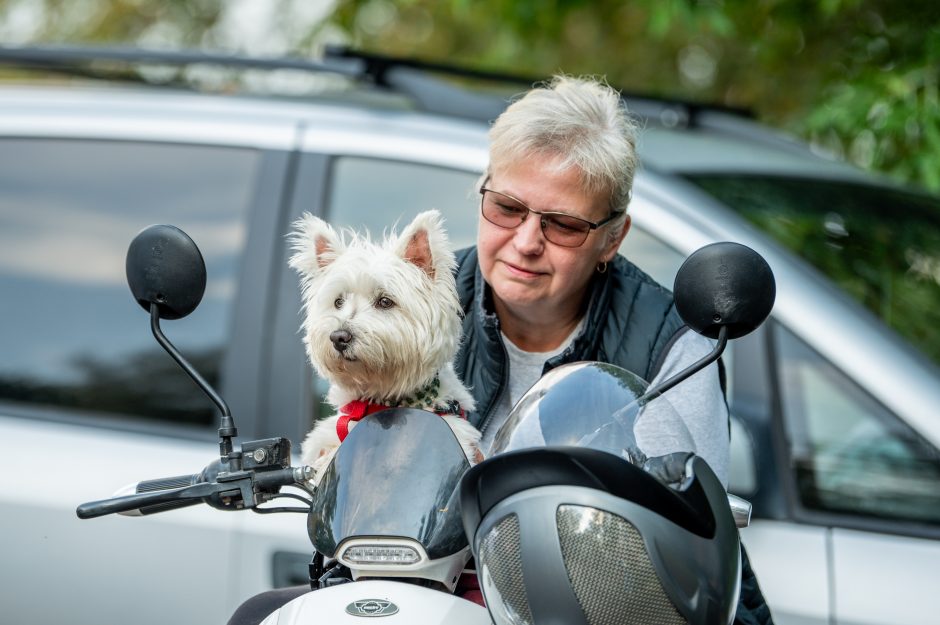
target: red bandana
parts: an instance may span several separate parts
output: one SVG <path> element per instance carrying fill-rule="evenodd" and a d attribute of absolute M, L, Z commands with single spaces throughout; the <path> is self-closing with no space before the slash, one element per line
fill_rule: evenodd
<path fill-rule="evenodd" d="M 349 421 L 360 421 L 364 416 L 378 412 L 393 407 L 387 405 L 375 404 L 357 399 L 346 404 L 340 408 L 340 415 L 336 427 L 338 436 L 341 442 L 345 439 L 349 431 Z M 450 415 L 455 415 L 461 418 L 466 419 L 465 411 L 453 402 L 451 403 L 454 405 L 444 408 L 437 405 L 435 413 L 441 416 Z"/>

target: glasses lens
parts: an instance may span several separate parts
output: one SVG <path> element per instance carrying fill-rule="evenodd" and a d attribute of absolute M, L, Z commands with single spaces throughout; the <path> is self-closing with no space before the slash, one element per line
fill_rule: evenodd
<path fill-rule="evenodd" d="M 492 191 L 484 190 L 482 201 L 482 212 L 485 219 L 494 224 L 506 228 L 514 228 L 520 225 L 528 213 L 528 208 L 520 202 L 508 196 Z"/>
<path fill-rule="evenodd" d="M 546 239 L 558 245 L 572 247 L 577 247 L 584 242 L 590 230 L 590 223 L 572 216 L 556 214 L 543 215 L 543 229 Z"/>

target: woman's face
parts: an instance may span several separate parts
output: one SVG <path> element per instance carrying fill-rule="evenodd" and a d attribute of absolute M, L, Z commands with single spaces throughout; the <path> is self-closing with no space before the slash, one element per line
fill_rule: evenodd
<path fill-rule="evenodd" d="M 629 220 L 611 242 L 608 224 L 591 231 L 583 244 L 577 248 L 562 247 L 547 241 L 542 233 L 539 217 L 530 213 L 525 221 L 515 229 L 500 228 L 480 216 L 478 240 L 479 265 L 483 276 L 492 289 L 498 314 L 503 306 L 516 317 L 535 322 L 568 322 L 580 312 L 588 283 L 598 263 L 612 259 L 629 227 Z M 581 186 L 580 173 L 575 167 L 560 171 L 553 167 L 555 159 L 545 156 L 532 156 L 508 168 L 494 170 L 486 183 L 486 188 L 513 196 L 535 211 L 562 212 L 597 223 L 607 217 L 610 212 L 607 195 L 586 193 Z"/>

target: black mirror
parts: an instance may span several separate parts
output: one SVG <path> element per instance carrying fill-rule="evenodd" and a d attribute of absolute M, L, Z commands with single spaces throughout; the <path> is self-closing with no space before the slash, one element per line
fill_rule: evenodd
<path fill-rule="evenodd" d="M 200 251 L 191 238 L 179 228 L 169 225 L 152 225 L 141 231 L 131 242 L 126 256 L 126 273 L 129 286 L 135 299 L 150 314 L 152 332 L 157 341 L 218 407 L 222 415 L 222 424 L 219 430 L 222 463 L 240 469 L 240 452 L 233 452 L 232 438 L 238 435 L 231 413 L 226 403 L 167 339 L 160 328 L 160 319 L 175 320 L 190 314 L 199 304 L 204 294 L 207 280 L 206 267 Z"/>
<path fill-rule="evenodd" d="M 727 339 L 733 339 L 748 334 L 759 326 L 766 319 L 774 305 L 776 290 L 773 273 L 764 258 L 748 247 L 737 243 L 719 242 L 702 247 L 687 258 L 678 271 L 673 290 L 677 311 L 688 326 L 697 332 L 713 339 L 717 338 L 722 327 L 727 327 Z"/>
<path fill-rule="evenodd" d="M 697 362 L 647 391 L 639 400 L 652 400 L 718 359 L 725 349 L 728 340 L 746 335 L 761 325 L 773 308 L 776 292 L 775 279 L 767 262 L 755 251 L 743 245 L 729 242 L 719 242 L 702 247 L 687 258 L 678 271 L 674 284 L 673 295 L 677 311 L 685 323 L 696 332 L 717 341 L 714 350 Z"/>
<path fill-rule="evenodd" d="M 126 258 L 126 273 L 129 286 L 135 299 L 149 313 L 153 303 L 157 304 L 160 318 L 170 320 L 179 319 L 191 313 L 200 303 L 206 288 L 206 270 L 203 258 L 197 246 L 187 234 L 178 228 L 168 225 L 152 225 L 143 230 L 131 241 Z"/>

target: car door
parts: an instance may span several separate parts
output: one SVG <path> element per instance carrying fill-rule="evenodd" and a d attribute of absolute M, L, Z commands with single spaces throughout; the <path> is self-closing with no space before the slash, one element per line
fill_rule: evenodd
<path fill-rule="evenodd" d="M 940 453 L 922 435 L 877 401 L 852 379 L 851 372 L 838 370 L 790 329 L 777 323 L 772 327 L 776 378 L 789 473 L 793 489 L 793 519 L 800 524 L 825 528 L 832 616 L 836 624 L 877 623 L 940 623 L 930 597 L 940 581 L 936 563 L 940 557 Z"/>
<path fill-rule="evenodd" d="M 754 503 L 754 521 L 741 535 L 776 621 L 783 624 L 936 622 L 928 597 L 939 579 L 929 563 L 937 557 L 938 501 L 940 494 L 936 429 L 925 433 L 904 417 L 904 406 L 925 412 L 916 394 L 893 411 L 874 398 L 873 390 L 856 380 L 890 366 L 899 348 L 857 310 L 837 295 L 803 287 L 810 281 L 798 260 L 778 248 L 773 252 L 778 272 L 778 305 L 788 313 L 785 324 L 775 316 L 757 332 L 732 344 L 729 356 L 729 396 L 732 413 L 732 490 Z M 713 201 L 685 188 L 682 181 L 654 179 L 655 186 L 634 201 L 634 222 L 685 253 L 715 239 L 731 239 L 766 248 L 768 244 Z M 859 358 L 839 361 L 838 366 L 820 353 L 818 321 L 822 311 L 838 310 L 840 323 L 856 330 L 851 347 Z M 846 343 L 831 336 L 822 339 L 829 352 Z M 869 344 L 885 345 L 884 352 L 865 347 Z M 920 369 L 916 380 L 931 379 Z M 671 276 L 656 277 L 668 284 Z"/>
<path fill-rule="evenodd" d="M 0 499 L 0 522 L 6 579 L 0 590 L 5 621 L 97 623 L 124 615 L 139 623 L 223 622 L 232 611 L 231 580 L 240 552 L 233 538 L 243 519 L 200 506 L 144 518 L 108 517 L 80 522 L 74 511 L 79 503 L 108 497 L 121 486 L 138 480 L 197 472 L 217 454 L 217 414 L 211 403 L 151 338 L 148 316 L 132 298 L 124 278 L 124 256 L 130 240 L 143 228 L 154 223 L 173 223 L 188 232 L 199 245 L 207 265 L 208 287 L 201 306 L 187 318 L 163 324 L 167 336 L 226 397 L 236 417 L 254 411 L 252 387 L 239 389 L 240 381 L 256 378 L 260 357 L 244 311 L 236 313 L 245 275 L 271 265 L 262 259 L 271 244 L 254 222 L 279 192 L 287 172 L 286 153 L 243 146 L 94 135 L 78 115 L 68 124 L 33 112 L 34 126 L 7 114 L 0 143 L 0 351 L 0 438 L 7 447 Z"/>

